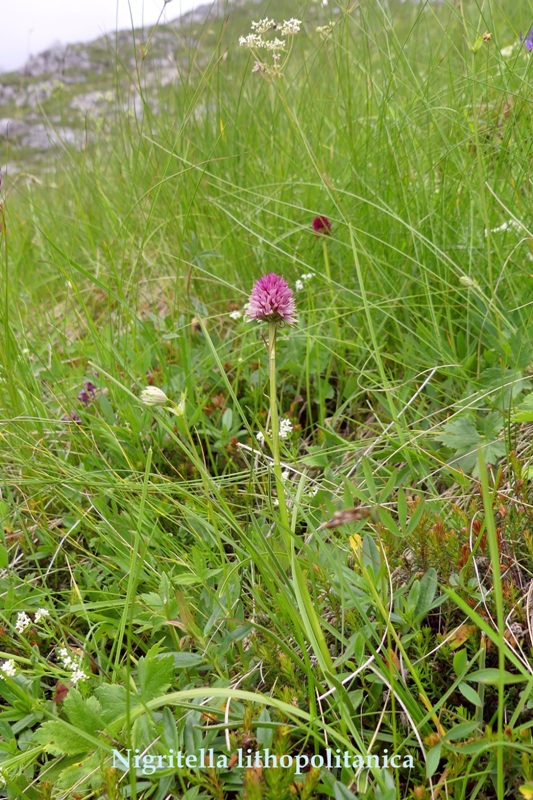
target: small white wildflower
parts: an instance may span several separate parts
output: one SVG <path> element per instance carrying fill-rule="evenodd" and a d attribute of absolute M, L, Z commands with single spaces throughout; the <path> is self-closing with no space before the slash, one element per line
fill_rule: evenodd
<path fill-rule="evenodd" d="M 38 608 L 38 609 L 35 615 L 34 621 L 37 623 L 42 619 L 50 616 L 50 613 L 48 609 L 44 608 Z"/>
<path fill-rule="evenodd" d="M 265 40 L 259 35 L 251 33 L 245 37 L 241 36 L 239 39 L 239 46 L 245 47 L 249 49 L 260 48 L 265 46 Z"/>
<path fill-rule="evenodd" d="M 256 22 L 252 20 L 251 26 L 251 30 L 258 34 L 261 34 L 277 28 L 276 22 L 273 19 L 265 18 Z"/>
<path fill-rule="evenodd" d="M 76 667 L 76 662 L 70 653 L 66 648 L 58 648 L 58 654 L 62 662 L 63 667 L 66 669 L 72 669 Z"/>
<path fill-rule="evenodd" d="M 316 273 L 310 272 L 302 275 L 301 276 L 301 280 L 304 282 L 306 282 L 314 278 Z"/>
<path fill-rule="evenodd" d="M 282 418 L 280 422 L 279 431 L 279 437 L 283 439 L 287 438 L 292 431 L 293 428 L 290 420 L 286 418 Z"/>
<path fill-rule="evenodd" d="M 169 400 L 165 393 L 160 389 L 154 386 L 149 386 L 142 391 L 139 397 L 141 403 L 147 406 L 160 406 L 168 404 Z"/>
<path fill-rule="evenodd" d="M 10 677 L 15 676 L 17 671 L 16 666 L 14 660 L 11 659 L 6 661 L 0 666 L 0 670 L 6 675 Z"/>
<path fill-rule="evenodd" d="M 24 612 L 20 612 L 17 617 L 17 621 L 15 627 L 15 628 L 18 633 L 22 633 L 27 627 L 31 625 L 31 620 L 28 615 Z"/>
<path fill-rule="evenodd" d="M 289 20 L 284 22 L 281 29 L 281 34 L 284 36 L 289 36 L 296 35 L 300 30 L 301 24 L 301 20 L 293 18 Z"/>
<path fill-rule="evenodd" d="M 302 280 L 301 279 L 297 279 L 295 282 L 295 289 L 298 293 L 300 291 L 304 288 L 304 284 Z"/>
<path fill-rule="evenodd" d="M 284 481 L 286 481 L 289 479 L 290 475 L 290 471 L 287 469 L 282 472 L 281 476 Z"/>
<path fill-rule="evenodd" d="M 84 671 L 78 668 L 77 668 L 72 672 L 71 679 L 72 683 L 76 685 L 79 681 L 86 680 L 87 680 L 88 677 Z"/>
<path fill-rule="evenodd" d="M 264 435 L 260 430 L 256 435 L 256 439 L 260 445 L 263 445 L 265 441 L 265 439 Z"/>
<path fill-rule="evenodd" d="M 331 33 L 333 29 L 334 25 L 333 21 L 327 25 L 323 26 L 319 26 L 316 28 L 316 32 L 320 35 L 321 38 L 326 39 Z"/>
<path fill-rule="evenodd" d="M 508 58 L 512 56 L 515 50 L 515 44 L 512 44 L 500 49 L 500 53 L 503 58 Z"/>
<path fill-rule="evenodd" d="M 235 310 L 231 312 L 230 311 L 229 317 L 234 320 L 238 320 L 242 318 L 243 316 L 243 311 L 241 310 Z"/>
<path fill-rule="evenodd" d="M 514 230 L 519 232 L 524 230 L 524 226 L 520 223 L 513 219 L 501 223 L 501 225 L 489 230 L 491 233 L 496 233 L 505 232 L 508 230 Z M 488 230 L 485 228 L 485 236 L 489 235 L 488 234 Z"/>
<path fill-rule="evenodd" d="M 285 42 L 283 40 L 276 37 L 275 39 L 267 41 L 264 44 L 265 49 L 272 51 L 274 56 L 278 55 L 277 51 L 284 50 L 286 46 Z"/>

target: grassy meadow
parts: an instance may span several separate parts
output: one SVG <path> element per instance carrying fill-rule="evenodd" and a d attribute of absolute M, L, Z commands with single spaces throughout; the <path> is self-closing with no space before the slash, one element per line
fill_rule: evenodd
<path fill-rule="evenodd" d="M 134 69 L 117 51 L 106 79 L 116 110 L 100 120 L 87 115 L 85 147 L 62 146 L 37 158 L 2 141 L 0 162 L 16 161 L 20 171 L 3 182 L 0 247 L 0 796 L 14 800 L 332 800 L 423 798 L 483 799 L 533 798 L 533 504 L 531 498 L 533 440 L 533 54 L 521 41 L 533 22 L 527 0 L 427 3 L 370 0 L 312 3 L 274 1 L 235 8 L 195 26 L 179 45 L 179 80 L 162 86 L 150 66 L 151 39 L 136 40 Z M 274 366 L 270 323 L 249 321 L 243 311 L 256 280 L 271 271 L 285 278 L 294 292 L 298 323 L 278 326 Z M 261 18 L 276 20 L 263 39 L 283 38 L 285 49 L 254 52 L 238 43 Z M 44 119 L 68 118 L 67 86 L 40 108 Z M 277 761 L 246 763 L 246 754 L 267 750 Z M 198 755 L 209 763 L 173 763 L 169 754 Z M 300 19 L 300 31 L 282 37 L 282 22 Z"/>

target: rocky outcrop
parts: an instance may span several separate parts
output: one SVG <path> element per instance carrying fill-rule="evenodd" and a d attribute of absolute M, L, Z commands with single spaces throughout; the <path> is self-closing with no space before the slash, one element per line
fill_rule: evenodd
<path fill-rule="evenodd" d="M 119 108 L 139 116 L 143 110 L 140 95 L 130 82 L 122 87 L 122 95 L 128 99 L 117 102 L 114 68 L 116 62 L 115 49 L 118 53 L 119 61 L 136 74 L 139 56 L 143 46 L 143 35 L 136 31 L 135 40 L 131 31 L 123 31 L 110 38 L 105 36 L 88 44 L 56 45 L 30 58 L 19 73 L 11 73 L 8 80 L 3 81 L 0 74 L 0 140 L 7 139 L 15 146 L 41 151 L 64 144 L 82 146 L 88 137 L 86 119 L 111 117 Z M 190 44 L 191 26 L 204 23 L 211 16 L 220 16 L 228 6 L 223 1 L 205 4 L 152 32 L 144 31 L 144 38 L 150 35 L 149 53 L 142 63 L 143 92 L 151 87 L 168 85 L 179 80 L 180 69 L 186 65 L 186 55 L 181 56 L 178 64 L 176 53 L 186 53 Z M 56 93 L 61 100 L 62 113 L 67 123 L 53 110 Z M 235 6 L 251 0 L 233 0 Z M 16 156 L 16 149 L 11 152 Z"/>

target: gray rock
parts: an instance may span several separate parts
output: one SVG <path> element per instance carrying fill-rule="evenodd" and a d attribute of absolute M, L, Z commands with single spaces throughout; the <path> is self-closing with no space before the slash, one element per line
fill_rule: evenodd
<path fill-rule="evenodd" d="M 56 75 L 62 75 L 66 70 L 75 69 L 83 71 L 94 71 L 95 65 L 91 63 L 88 52 L 83 47 L 77 46 L 65 46 L 58 44 L 50 48 L 37 55 L 30 57 L 21 71 L 23 76 L 30 77 L 39 77 L 47 74 Z"/>

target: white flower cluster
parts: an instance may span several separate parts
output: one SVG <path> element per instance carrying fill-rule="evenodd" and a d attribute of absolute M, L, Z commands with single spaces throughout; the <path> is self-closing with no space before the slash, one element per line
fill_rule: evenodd
<path fill-rule="evenodd" d="M 525 230 L 524 226 L 520 223 L 513 219 L 504 222 L 499 226 L 490 230 L 491 233 L 496 233 L 505 232 L 508 230 L 513 230 L 519 232 Z M 488 229 L 485 229 L 485 236 L 489 235 L 488 234 Z"/>
<path fill-rule="evenodd" d="M 281 439 L 285 439 L 289 436 L 293 429 L 292 424 L 290 420 L 286 418 L 282 418 L 280 421 L 279 432 L 279 436 Z"/>
<path fill-rule="evenodd" d="M 292 424 L 290 420 L 286 418 L 282 418 L 280 421 L 279 430 L 279 438 L 284 439 L 288 438 L 293 429 Z M 256 435 L 256 439 L 260 445 L 264 445 L 265 438 L 262 432 L 260 430 Z"/>
<path fill-rule="evenodd" d="M 2 678 L 6 675 L 10 677 L 14 677 L 17 671 L 15 661 L 11 659 L 10 660 L 4 661 L 0 667 L 0 673 L 0 678 Z"/>
<path fill-rule="evenodd" d="M 252 31 L 258 34 L 262 34 L 278 27 L 276 23 L 273 19 L 265 18 L 258 21 L 252 21 L 251 26 Z"/>
<path fill-rule="evenodd" d="M 301 21 L 292 17 L 290 20 L 284 22 L 281 28 L 281 36 L 289 36 L 296 35 L 300 30 L 301 25 Z"/>
<path fill-rule="evenodd" d="M 241 310 L 236 309 L 229 313 L 229 317 L 234 320 L 238 320 L 242 318 L 244 313 L 242 310 Z"/>
<path fill-rule="evenodd" d="M 328 38 L 332 31 L 335 23 L 331 22 L 327 25 L 323 26 L 317 26 L 316 31 L 320 36 L 324 40 Z"/>
<path fill-rule="evenodd" d="M 315 274 L 316 273 L 311 272 L 302 274 L 300 278 L 295 281 L 295 289 L 297 292 L 303 290 L 305 283 L 314 278 Z"/>
<path fill-rule="evenodd" d="M 264 46 L 264 40 L 261 35 L 250 33 L 246 37 L 242 36 L 239 38 L 239 42 L 240 46 L 245 47 L 249 49 L 258 49 Z"/>
<path fill-rule="evenodd" d="M 28 615 L 24 612 L 20 612 L 17 617 L 17 622 L 16 620 L 15 628 L 18 633 L 21 633 L 28 627 L 32 624 L 32 622 Z"/>
<path fill-rule="evenodd" d="M 283 67 L 288 57 L 285 37 L 293 37 L 300 31 L 301 21 L 294 18 L 287 20 L 280 24 L 269 18 L 265 18 L 256 22 L 251 23 L 251 33 L 246 36 L 240 36 L 239 45 L 253 51 L 257 58 L 254 65 L 252 72 L 260 72 L 270 77 L 275 76 L 281 76 Z M 270 51 L 272 61 L 268 65 L 257 55 L 260 50 Z M 273 31 L 277 31 L 282 38 L 265 38 L 265 35 Z M 286 53 L 285 62 L 281 63 L 281 52 Z"/>
<path fill-rule="evenodd" d="M 44 608 L 38 608 L 34 618 L 35 623 L 39 623 L 41 620 L 50 616 L 50 613 L 48 609 Z"/>
<path fill-rule="evenodd" d="M 80 667 L 80 663 L 74 659 L 66 648 L 59 648 L 58 653 L 60 659 L 61 659 L 63 667 L 71 671 L 70 679 L 75 686 L 80 681 L 87 680 L 88 676 Z"/>

